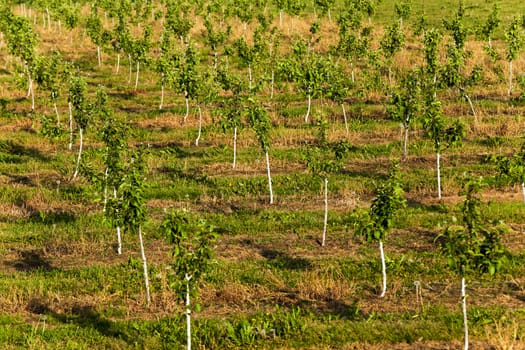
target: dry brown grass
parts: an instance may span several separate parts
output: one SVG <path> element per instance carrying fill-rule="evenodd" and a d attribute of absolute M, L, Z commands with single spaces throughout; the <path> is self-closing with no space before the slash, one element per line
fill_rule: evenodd
<path fill-rule="evenodd" d="M 330 232 L 327 249 L 318 249 L 317 241 L 321 232 L 313 229 L 300 234 L 277 232 L 261 233 L 260 242 L 254 243 L 254 237 L 244 234 L 221 237 L 216 250 L 218 261 L 228 264 L 271 261 L 270 250 L 293 260 L 313 261 L 312 265 L 304 268 L 292 288 L 276 270 L 264 269 L 266 285 L 252 285 L 230 278 L 222 285 L 205 284 L 200 291 L 201 299 L 206 308 L 197 317 L 227 317 L 264 310 L 276 304 L 300 306 L 306 305 L 319 312 L 340 312 L 357 302 L 363 314 L 380 313 L 420 312 L 420 304 L 415 298 L 414 286 L 395 278 L 389 282 L 387 298 L 379 299 L 373 281 L 366 283 L 345 278 L 342 271 L 317 264 L 322 260 L 361 257 L 358 243 L 343 232 Z M 132 295 L 104 290 L 90 295 L 72 290 L 70 294 L 44 289 L 42 284 L 29 287 L 13 287 L 0 305 L 0 312 L 25 317 L 32 325 L 41 322 L 39 315 L 46 312 L 58 315 L 103 311 L 116 305 L 126 311 L 120 319 L 156 319 L 182 312 L 182 306 L 168 286 L 167 277 L 169 271 L 161 269 L 153 278 L 161 287 L 154 293 L 152 307 L 146 308 L 141 291 Z M 126 237 L 126 256 L 117 257 L 112 250 L 113 232 L 99 241 L 89 238 L 87 233 L 73 242 L 66 237 L 52 235 L 38 248 L 29 243 L 25 245 L 4 245 L 0 266 L 2 272 L 15 275 L 21 271 L 15 266 L 23 254 L 35 253 L 55 268 L 67 270 L 83 267 L 109 266 L 126 262 L 129 256 L 139 258 L 135 237 Z M 523 131 L 520 108 L 501 103 L 506 97 L 506 85 L 487 69 L 484 76 L 488 83 L 475 90 L 475 98 L 494 101 L 494 106 L 477 108 L 480 115 L 478 125 L 469 131 L 469 139 L 486 136 L 519 137 Z M 39 212 L 85 214 L 101 207 L 51 199 L 36 191 L 34 196 L 21 203 L 0 203 L 0 212 L 7 221 L 26 220 Z M 511 310 L 520 308 L 525 279 L 517 277 L 490 287 L 471 281 L 470 304 L 478 306 L 506 306 Z M 270 208 L 265 202 L 254 199 L 252 203 L 242 199 L 227 201 L 206 193 L 196 203 L 155 198 L 148 202 L 148 209 L 153 209 L 152 220 L 160 221 L 161 208 L 190 206 L 197 212 L 230 214 L 238 208 Z M 193 107 L 186 125 L 182 125 L 182 115 L 166 113 L 154 119 L 134 118 L 134 125 L 142 129 L 160 131 L 159 138 L 150 143 L 160 148 L 169 144 L 191 147 L 195 140 L 173 140 L 171 132 L 182 128 L 196 128 L 199 122 Z M 401 130 L 381 122 L 371 131 L 351 131 L 347 137 L 342 126 L 342 112 L 336 111 L 337 125 L 331 124 L 328 134 L 331 142 L 345 139 L 355 146 L 396 142 L 401 139 Z M 59 39 L 56 29 L 44 30 L 37 26 L 42 40 L 39 52 L 44 53 L 55 48 L 63 49 L 67 58 L 76 60 L 94 56 L 95 46 L 77 28 L 73 32 L 74 41 Z M 406 254 L 412 251 L 430 251 L 435 248 L 434 233 L 417 226 L 402 230 L 393 230 L 389 239 L 404 241 L 404 246 L 387 246 L 387 254 Z M 493 345 L 499 349 L 525 349 L 517 335 L 524 328 L 511 320 L 497 322 L 495 330 L 487 327 L 486 336 L 491 341 L 474 341 L 471 346 L 476 349 L 490 349 Z M 450 310 L 456 310 L 459 299 L 459 283 L 421 279 L 424 305 L 443 305 Z M 272 129 L 272 147 L 277 151 L 300 147 L 315 140 L 315 129 L 297 128 L 303 123 L 300 116 L 297 121 L 290 122 L 290 127 Z M 232 170 L 230 162 L 207 164 L 197 169 L 210 176 L 235 176 L 239 178 L 265 174 L 264 156 L 261 152 L 255 161 L 238 160 L 237 169 Z M 455 205 L 464 199 L 457 194 L 460 187 L 455 179 L 443 177 L 444 199 L 438 202 L 434 189 L 424 184 L 407 194 L 409 200 L 428 206 L 436 204 Z M 358 206 L 368 206 L 373 191 L 364 184 L 356 184 L 354 188 L 344 188 L 329 203 L 331 212 L 347 212 Z M 458 349 L 461 342 L 427 342 L 422 340 L 411 344 L 347 344 L 342 349 Z M 276 210 L 320 210 L 323 199 L 315 194 L 277 197 L 277 204 L 270 207 Z M 285 15 L 283 28 L 286 36 L 281 47 L 282 53 L 288 52 L 295 35 L 308 33 L 312 17 L 298 21 Z M 353 159 L 345 170 L 373 174 L 384 174 L 390 157 L 377 157 L 373 159 Z M 401 69 L 408 69 L 422 63 L 420 43 L 410 42 L 408 50 L 395 56 L 395 65 Z M 150 263 L 162 267 L 169 262 L 169 247 L 162 239 L 149 242 L 146 249 Z M 454 93 L 443 93 L 445 115 L 463 118 L 469 126 L 473 123 L 466 103 L 453 103 Z M 0 130 L 6 138 L 21 131 L 33 133 L 40 127 L 28 118 L 16 118 L 0 126 Z M 320 53 L 336 43 L 335 25 L 323 17 L 321 21 L 321 42 L 315 46 Z M 504 238 L 513 253 L 520 253 L 525 246 L 524 225 L 511 223 L 513 231 Z M 306 172 L 305 164 L 273 159 L 270 151 L 273 175 Z M 25 175 L 34 187 L 63 178 L 58 172 L 31 169 Z M 521 196 L 514 187 L 503 191 L 484 190 L 483 200 L 520 202 Z M 443 155 L 444 166 L 453 159 L 461 163 L 475 163 L 479 158 L 478 151 L 472 148 Z M 203 136 L 201 147 L 232 145 L 231 135 L 213 131 Z M 435 156 L 410 156 L 404 168 L 434 169 Z M 470 42 L 467 48 L 473 52 L 467 71 L 476 63 L 486 62 L 481 42 Z M 45 141 L 33 141 L 31 146 L 44 154 L 56 155 L 64 147 Z M 258 147 L 252 130 L 243 130 L 239 136 L 238 148 Z M 382 92 L 371 92 L 369 98 L 377 103 L 371 118 L 384 120 Z M 21 92 L 1 84 L 0 96 L 8 98 L 21 97 Z M 11 182 L 11 178 L 4 173 L 0 177 L 0 183 L 27 189 L 26 185 Z M 198 37 L 204 29 L 200 18 L 192 31 L 192 37 Z M 113 65 L 113 55 L 106 52 L 103 56 L 103 68 Z M 233 39 L 242 36 L 242 25 L 234 20 Z M 209 126 L 213 121 L 209 109 L 203 108 L 204 125 Z M 142 79 L 145 85 L 156 83 L 157 75 L 152 73 Z M 521 72 L 525 66 L 525 57 L 515 62 L 515 72 Z M 135 97 L 143 97 L 149 90 L 127 91 Z M 280 116 L 272 111 L 272 121 L 280 123 Z M 374 41 L 375 48 L 383 29 L 378 29 Z M 424 137 L 417 131 L 410 135 L 415 140 Z M 502 42 L 495 42 L 499 51 L 503 50 Z M 155 160 L 150 160 L 149 168 L 156 168 Z M 17 104 L 16 111 L 28 109 Z M 248 26 L 248 33 L 255 27 L 253 23 Z M 6 223 L 0 223 L 0 230 L 4 230 Z M 178 95 L 175 103 L 183 103 Z"/>

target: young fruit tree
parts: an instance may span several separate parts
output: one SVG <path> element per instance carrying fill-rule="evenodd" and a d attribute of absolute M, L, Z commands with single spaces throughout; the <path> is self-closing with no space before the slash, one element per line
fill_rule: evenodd
<path fill-rule="evenodd" d="M 411 4 L 409 1 L 403 1 L 394 5 L 395 11 L 399 19 L 400 30 L 401 29 L 403 28 L 403 23 L 410 15 L 412 11 Z"/>
<path fill-rule="evenodd" d="M 420 104 L 421 86 L 418 71 L 414 70 L 407 73 L 402 79 L 400 88 L 392 91 L 390 98 L 389 105 L 387 109 L 389 114 L 393 120 L 400 121 L 402 124 L 404 132 L 403 143 L 403 162 L 407 161 L 409 128 L 412 123 L 417 117 L 420 111 Z"/>
<path fill-rule="evenodd" d="M 403 196 L 403 190 L 401 185 L 400 174 L 398 169 L 399 165 L 395 160 L 390 167 L 387 180 L 379 185 L 375 192 L 376 197 L 372 202 L 368 213 L 366 213 L 359 223 L 356 234 L 364 236 L 367 242 L 378 241 L 381 259 L 382 271 L 382 291 L 380 295 L 381 298 L 385 296 L 387 287 L 387 279 L 385 257 L 383 247 L 383 242 L 386 238 L 388 232 L 393 225 L 395 215 L 398 210 L 406 207 L 406 201 Z"/>
<path fill-rule="evenodd" d="M 345 98 L 350 95 L 350 90 L 352 82 L 346 78 L 346 74 L 340 64 L 334 63 L 329 71 L 328 85 L 326 95 L 330 100 L 337 104 L 341 106 L 342 110 L 346 134 L 348 137 L 349 131 L 346 109 L 345 108 Z"/>
<path fill-rule="evenodd" d="M 69 93 L 69 101 L 71 110 L 70 117 L 70 140 L 72 133 L 72 121 L 74 120 L 79 130 L 79 148 L 76 166 L 72 179 L 76 178 L 78 174 L 80 165 L 83 147 L 83 135 L 91 118 L 93 110 L 93 106 L 88 100 L 86 95 L 87 93 L 87 84 L 85 79 L 79 76 L 72 76 L 70 80 Z"/>
<path fill-rule="evenodd" d="M 24 73 L 27 78 L 27 84 L 28 90 L 27 97 L 31 96 L 31 111 L 34 111 L 35 107 L 35 102 L 33 82 L 33 77 L 34 65 L 36 57 L 36 46 L 38 42 L 38 37 L 31 24 L 27 19 L 15 15 L 7 8 L 2 15 L 1 25 L 4 29 L 1 30 L 5 33 L 5 37 L 7 44 L 8 52 L 21 60 L 24 65 Z"/>
<path fill-rule="evenodd" d="M 433 90 L 433 95 L 436 96 L 436 92 L 437 74 L 439 70 L 439 58 L 438 60 L 439 45 L 442 35 L 437 29 L 431 28 L 425 32 L 423 41 L 424 51 L 424 56 L 426 64 L 425 69 L 425 73 L 427 77 L 427 80 L 431 80 L 432 82 L 431 86 Z"/>
<path fill-rule="evenodd" d="M 448 260 L 448 266 L 461 276 L 461 292 L 464 332 L 464 350 L 468 349 L 469 345 L 466 297 L 466 277 L 474 278 L 480 274 L 487 273 L 492 276 L 501 268 L 505 255 L 505 249 L 501 241 L 501 235 L 508 230 L 501 221 L 487 223 L 482 220 L 481 206 L 482 202 L 479 195 L 482 184 L 481 179 L 469 179 L 464 186 L 464 190 L 461 194 L 466 195 L 462 209 L 462 220 L 464 224 L 447 227 L 437 238 L 442 243 L 442 249 Z"/>
<path fill-rule="evenodd" d="M 427 135 L 433 142 L 436 153 L 436 162 L 437 184 L 438 198 L 442 199 L 441 182 L 441 169 L 440 162 L 442 149 L 461 144 L 462 141 L 465 136 L 464 126 L 457 119 L 451 126 L 447 127 L 441 111 L 441 104 L 435 97 L 433 88 L 426 93 L 426 98 L 423 116 L 423 127 Z"/>
<path fill-rule="evenodd" d="M 142 228 L 147 216 L 146 201 L 144 195 L 145 186 L 146 186 L 144 175 L 146 171 L 143 158 L 143 150 L 139 148 L 132 156 L 124 171 L 124 176 L 117 191 L 120 195 L 120 205 L 118 209 L 118 214 L 126 232 L 133 234 L 138 234 L 142 260 L 143 264 L 143 270 L 146 293 L 146 300 L 148 307 L 151 301 L 147 263 L 143 241 Z"/>
<path fill-rule="evenodd" d="M 204 24 L 206 28 L 205 40 L 212 52 L 213 56 L 213 67 L 215 70 L 217 69 L 219 52 L 220 46 L 223 46 L 231 35 L 231 26 L 229 25 L 223 30 L 215 28 L 210 15 L 209 15 L 204 18 Z"/>
<path fill-rule="evenodd" d="M 196 94 L 199 87 L 199 73 L 198 66 L 199 60 L 197 56 L 197 52 L 195 48 L 192 44 L 189 44 L 183 54 L 179 54 L 178 58 L 175 58 L 176 66 L 175 77 L 172 82 L 174 87 L 177 92 L 182 92 L 184 95 L 186 110 L 183 118 L 183 122 L 186 123 L 187 118 L 189 115 L 189 100 Z"/>
<path fill-rule="evenodd" d="M 247 66 L 248 71 L 248 75 L 249 89 L 252 89 L 253 85 L 253 70 L 254 66 L 260 59 L 261 52 L 260 51 L 260 47 L 254 43 L 253 45 L 249 45 L 245 38 L 241 37 L 233 43 L 237 51 L 237 56 L 239 60 L 243 65 Z M 258 32 L 257 33 L 257 29 L 254 33 L 255 38 Z"/>
<path fill-rule="evenodd" d="M 336 54 L 342 57 L 344 57 L 350 66 L 351 74 L 351 83 L 355 83 L 356 67 L 366 56 L 370 43 L 370 37 L 367 35 L 368 31 L 361 28 L 362 14 L 359 10 L 358 12 L 354 6 L 350 3 L 348 8 L 344 10 L 338 18 L 337 22 L 339 29 L 339 40 L 336 49 Z"/>
<path fill-rule="evenodd" d="M 161 76 L 161 94 L 159 106 L 159 110 L 162 110 L 164 105 L 165 87 L 168 84 L 173 81 L 174 77 L 176 62 L 179 56 L 172 50 L 173 44 L 171 41 L 171 36 L 169 31 L 164 30 L 161 35 L 159 46 L 160 52 L 156 59 L 155 65 L 155 69 Z"/>
<path fill-rule="evenodd" d="M 193 28 L 194 24 L 191 19 L 192 15 L 190 14 L 192 7 L 191 2 L 183 1 L 179 1 L 169 0 L 166 5 L 165 26 L 170 32 L 180 39 L 181 43 L 184 44 L 184 42 L 188 40 L 190 31 Z"/>
<path fill-rule="evenodd" d="M 191 313 L 193 308 L 190 300 L 196 298 L 201 279 L 209 270 L 214 257 L 213 250 L 213 244 L 217 237 L 213 227 L 204 220 L 200 218 L 197 222 L 189 216 L 187 212 L 175 211 L 171 211 L 166 213 L 164 220 L 161 226 L 169 244 L 173 246 L 171 253 L 173 260 L 171 267 L 173 268 L 175 280 L 174 279 L 170 285 L 175 291 L 178 297 L 185 302 L 186 310 L 187 350 L 191 350 L 192 339 L 191 332 Z M 199 310 L 198 303 L 195 309 Z"/>
<path fill-rule="evenodd" d="M 101 55 L 101 47 L 104 43 L 103 38 L 103 26 L 98 13 L 96 5 L 92 5 L 90 10 L 90 14 L 86 21 L 86 30 L 87 34 L 91 40 L 97 47 L 97 58 L 98 66 L 100 67 L 102 62 Z"/>
<path fill-rule="evenodd" d="M 326 140 L 326 130 L 328 126 L 328 122 L 322 118 L 318 123 L 319 131 L 317 145 L 308 146 L 305 149 L 302 156 L 306 163 L 307 167 L 315 177 L 322 179 L 324 191 L 324 217 L 322 237 L 320 246 L 325 247 L 328 219 L 328 178 L 330 174 L 339 172 L 344 164 L 344 157 L 349 148 L 348 143 L 342 141 L 333 145 L 328 144 Z"/>
<path fill-rule="evenodd" d="M 381 51 L 385 59 L 388 70 L 388 79 L 389 85 L 392 85 L 392 62 L 394 55 L 402 49 L 405 42 L 405 36 L 400 26 L 399 21 L 386 28 L 385 33 L 381 39 L 380 45 L 381 47 Z"/>
<path fill-rule="evenodd" d="M 136 69 L 135 84 L 134 88 L 136 91 L 138 87 L 140 67 L 141 63 L 145 65 L 149 60 L 148 53 L 152 45 L 151 37 L 152 35 L 152 29 L 150 26 L 146 26 L 143 31 L 143 37 L 136 39 L 131 42 L 132 49 L 130 54 L 132 59 L 136 62 Z"/>
<path fill-rule="evenodd" d="M 56 122 L 56 128 L 60 128 L 60 117 L 57 105 L 57 100 L 60 94 L 61 85 L 64 81 L 68 69 L 67 64 L 63 61 L 59 52 L 54 50 L 48 57 L 39 56 L 35 63 L 35 75 L 34 79 L 40 88 L 48 92 L 49 92 L 49 99 L 53 106 L 55 112 Z"/>
<path fill-rule="evenodd" d="M 329 69 L 328 68 L 328 61 L 323 55 L 314 53 L 314 52 L 309 53 L 305 47 L 300 42 L 295 49 L 295 56 L 293 62 L 289 67 L 293 69 L 290 73 L 296 83 L 298 88 L 301 92 L 308 99 L 307 110 L 305 117 L 305 122 L 308 122 L 311 111 L 312 99 L 317 97 L 321 94 L 323 89 L 328 82 Z"/>
<path fill-rule="evenodd" d="M 233 155 L 232 168 L 236 169 L 237 149 L 237 138 L 239 129 L 242 125 L 242 121 L 246 114 L 246 106 L 249 95 L 248 87 L 244 81 L 240 76 L 233 74 L 229 74 L 223 69 L 219 69 L 218 72 L 217 78 L 223 90 L 229 94 L 223 97 L 224 101 L 224 107 L 220 110 L 221 118 L 221 126 L 224 132 L 233 129 Z"/>
<path fill-rule="evenodd" d="M 477 34 L 482 40 L 486 40 L 487 44 L 486 48 L 492 48 L 492 39 L 496 30 L 499 26 L 501 22 L 499 15 L 499 4 L 494 4 L 491 12 L 488 16 L 486 22 L 479 27 Z"/>
<path fill-rule="evenodd" d="M 130 47 L 131 45 L 131 35 L 123 14 L 119 13 L 118 18 L 118 22 L 114 29 L 111 32 L 111 44 L 113 48 L 117 55 L 116 65 L 116 69 L 115 73 L 118 74 L 120 70 L 120 62 L 121 52 L 123 51 L 129 54 L 131 51 Z M 131 61 L 130 56 L 128 56 L 130 63 L 129 69 L 130 67 L 129 81 L 131 81 Z"/>
<path fill-rule="evenodd" d="M 466 58 L 471 54 L 465 50 L 465 45 L 468 34 L 468 30 L 465 26 L 464 21 L 464 9 L 463 2 L 460 0 L 458 11 L 455 16 L 451 21 L 444 21 L 444 26 L 447 30 L 451 31 L 451 35 L 453 39 L 453 44 L 448 45 L 447 50 L 447 63 L 443 65 L 441 70 L 440 85 L 445 87 L 457 89 L 459 95 L 463 97 L 469 104 L 474 120 L 475 125 L 478 125 L 477 114 L 467 89 L 481 80 L 482 69 L 479 65 L 475 65 L 470 72 L 465 72 L 466 64 Z"/>
<path fill-rule="evenodd" d="M 519 51 L 521 50 L 524 41 L 522 31 L 521 25 L 522 21 L 521 17 L 515 17 L 507 29 L 505 33 L 505 37 L 507 45 L 506 57 L 509 63 L 509 76 L 508 97 L 510 98 L 512 93 L 513 71 L 513 62 L 517 59 Z"/>
<path fill-rule="evenodd" d="M 197 136 L 195 140 L 195 145 L 198 146 L 201 138 L 202 133 L 203 115 L 202 111 L 201 106 L 209 103 L 216 100 L 217 95 L 218 91 L 217 81 L 215 79 L 215 75 L 212 67 L 208 67 L 204 71 L 200 71 L 196 81 L 194 83 L 194 92 L 190 95 L 192 99 L 196 102 L 198 114 L 199 115 Z"/>
<path fill-rule="evenodd" d="M 249 99 L 248 114 L 249 121 L 252 127 L 256 134 L 259 143 L 265 155 L 266 160 L 268 181 L 270 198 L 268 203 L 273 204 L 274 200 L 272 186 L 272 181 L 271 177 L 269 157 L 270 139 L 271 121 L 268 114 L 267 110 L 262 107 L 253 99 Z"/>
<path fill-rule="evenodd" d="M 314 12 L 316 7 L 318 7 L 321 11 L 322 16 L 327 15 L 328 18 L 331 23 L 332 19 L 331 14 L 331 9 L 333 8 L 335 4 L 335 0 L 314 0 Z"/>
<path fill-rule="evenodd" d="M 114 229 L 116 229 L 117 237 L 117 252 L 120 256 L 122 252 L 121 230 L 122 222 L 119 209 L 120 201 L 118 197 L 117 190 L 120 186 L 123 178 L 124 178 L 123 155 L 128 146 L 126 141 L 127 129 L 123 123 L 113 115 L 111 110 L 105 108 L 106 112 L 103 115 L 102 139 L 105 145 L 103 162 L 105 167 L 104 174 L 103 188 L 104 198 L 104 214 L 108 219 Z M 108 189 L 112 192 L 112 196 L 108 199 Z"/>

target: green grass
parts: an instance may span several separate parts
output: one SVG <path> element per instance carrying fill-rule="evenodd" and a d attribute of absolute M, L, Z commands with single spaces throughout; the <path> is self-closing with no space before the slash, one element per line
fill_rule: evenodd
<path fill-rule="evenodd" d="M 434 145 L 423 131 L 420 118 L 411 124 L 407 162 L 401 164 L 402 183 L 409 205 L 395 220 L 385 243 L 388 284 L 387 297 L 380 299 L 381 266 L 377 244 L 367 244 L 353 233 L 359 222 L 359 209 L 368 209 L 376 187 L 384 180 L 391 160 L 402 156 L 400 125 L 386 114 L 387 89 L 377 88 L 362 96 L 363 62 L 357 65 L 357 85 L 346 98 L 349 133 L 346 137 L 341 108 L 325 99 L 314 99 L 311 122 L 303 123 L 308 101 L 291 82 L 278 82 L 274 98 L 270 103 L 267 85 L 253 97 L 271 112 L 270 155 L 275 204 L 270 206 L 264 155 L 247 121 L 238 131 L 237 168 L 232 170 L 233 132 L 220 129 L 220 100 L 203 104 L 206 119 L 199 147 L 194 146 L 198 122 L 193 100 L 186 126 L 182 120 L 185 109 L 183 95 L 168 87 L 163 111 L 158 109 L 160 94 L 159 76 L 150 67 L 142 67 L 138 91 L 128 84 L 127 58 L 123 57 L 120 75 L 114 74 L 114 53 L 108 50 L 99 69 L 93 45 L 87 39 L 76 47 L 65 45 L 64 57 L 72 57 L 88 80 L 90 94 L 99 83 L 107 87 L 113 112 L 128 124 L 129 149 L 146 146 L 146 191 L 148 218 L 143 228 L 153 297 L 152 307 L 145 306 L 138 238 L 124 232 L 124 254 L 118 257 L 115 251 L 116 234 L 103 215 L 103 179 L 101 121 L 97 119 L 87 129 L 81 178 L 71 181 L 79 143 L 75 132 L 73 150 L 68 150 L 67 83 L 62 87 L 59 103 L 63 131 L 53 139 L 42 134 L 41 117 L 55 115 L 43 92 L 37 87 L 37 111 L 32 114 L 23 88 L 17 87 L 14 67 L 18 65 L 0 46 L 0 86 L 0 296 L 0 348 L 13 349 L 175 349 L 185 347 L 184 306 L 171 289 L 170 248 L 159 227 L 166 208 L 186 209 L 191 220 L 203 218 L 217 231 L 216 260 L 199 291 L 202 310 L 193 312 L 194 347 L 206 349 L 297 349 L 428 347 L 459 348 L 463 335 L 458 276 L 449 270 L 437 237 L 449 224 L 460 223 L 463 195 L 459 194 L 467 174 L 484 177 L 482 217 L 488 221 L 503 220 L 510 229 L 502 238 L 509 249 L 500 275 L 468 277 L 469 325 L 475 348 L 519 343 L 524 336 L 523 288 L 525 269 L 522 232 L 525 224 L 521 192 L 498 175 L 490 155 L 512 155 L 521 145 L 522 102 L 494 94 L 506 88 L 506 62 L 499 60 L 495 77 L 487 68 L 483 83 L 470 88 L 481 122 L 476 128 L 467 103 L 458 100 L 455 91 L 439 91 L 447 124 L 460 118 L 468 131 L 462 147 L 442 150 L 443 201 L 437 199 Z M 318 142 L 317 114 L 327 117 L 329 143 L 345 141 L 350 145 L 341 170 L 329 175 L 327 247 L 320 247 L 324 211 L 322 178 L 308 172 L 303 149 Z M 413 1 L 411 17 L 404 22 L 410 48 L 396 56 L 395 74 L 402 74 L 407 66 L 422 59 L 418 38 L 410 34 L 418 16 L 424 12 L 430 24 L 438 26 L 454 16 L 458 1 Z M 504 54 L 503 32 L 513 15 L 525 11 L 521 1 L 500 3 L 502 24 L 494 39 L 495 46 Z M 494 2 L 465 1 L 466 25 L 471 29 L 484 21 Z M 387 25 L 396 20 L 393 0 L 381 1 L 370 23 Z M 337 41 L 335 20 L 343 5 L 338 0 L 330 22 L 322 18 L 323 41 Z M 314 19 L 310 2 L 306 11 L 292 21 L 293 30 L 307 29 Z M 55 44 L 48 41 L 58 33 L 42 29 L 38 51 L 43 53 Z M 192 35 L 204 61 L 210 59 L 201 31 Z M 282 27 L 282 47 L 285 52 L 297 38 L 288 32 L 289 22 Z M 236 57 L 229 60 L 230 71 L 246 76 Z M 253 67 L 256 80 L 269 73 L 269 67 Z M 415 281 L 422 285 L 422 303 L 416 300 Z M 312 47 L 325 54 L 329 46 L 322 41 Z M 378 46 L 380 29 L 374 28 L 373 47 Z M 232 20 L 235 36 L 241 36 L 236 20 Z M 477 50 L 471 60 L 485 62 Z M 256 22 L 248 24 L 249 36 Z M 478 45 L 470 35 L 469 44 Z"/>

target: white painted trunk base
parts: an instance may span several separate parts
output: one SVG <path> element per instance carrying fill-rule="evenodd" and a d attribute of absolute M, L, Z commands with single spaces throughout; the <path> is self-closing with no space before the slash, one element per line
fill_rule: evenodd
<path fill-rule="evenodd" d="M 75 179 L 77 176 L 79 171 L 79 167 L 81 159 L 82 150 L 83 146 L 83 129 L 81 128 L 79 128 L 79 150 L 77 159 L 76 168 L 72 178 Z"/>
<path fill-rule="evenodd" d="M 144 247 L 141 226 L 139 226 L 139 231 L 138 229 L 139 236 L 139 240 L 141 252 L 141 255 L 143 263 L 143 269 L 144 277 L 146 292 L 146 297 L 147 305 L 149 306 L 151 301 L 148 272 L 147 262 Z"/>
<path fill-rule="evenodd" d="M 326 239 L 327 226 L 328 214 L 328 180 L 326 177 L 324 180 L 324 220 L 322 238 L 321 246 L 325 247 Z"/>
<path fill-rule="evenodd" d="M 380 254 L 381 258 L 382 270 L 382 291 L 380 297 L 382 298 L 385 296 L 387 287 L 387 283 L 386 266 L 384 251 L 383 247 L 383 243 L 380 239 L 379 244 Z"/>
<path fill-rule="evenodd" d="M 270 170 L 269 153 L 267 149 L 265 153 L 266 158 L 267 168 L 268 181 L 269 185 L 270 200 L 270 204 L 272 204 L 274 203 L 272 186 L 272 182 Z"/>
<path fill-rule="evenodd" d="M 464 333 L 464 350 L 468 350 L 469 346 L 468 325 L 467 315 L 466 296 L 466 289 L 465 278 L 463 277 L 462 276 L 461 285 L 462 308 L 463 313 Z"/>

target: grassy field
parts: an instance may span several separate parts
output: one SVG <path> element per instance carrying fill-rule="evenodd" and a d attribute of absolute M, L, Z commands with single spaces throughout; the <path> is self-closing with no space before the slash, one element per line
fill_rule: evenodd
<path fill-rule="evenodd" d="M 460 216 L 464 196 L 459 193 L 467 175 L 484 177 L 482 216 L 488 221 L 503 220 L 509 229 L 502 239 L 508 251 L 501 271 L 493 277 L 476 276 L 468 280 L 469 323 L 472 349 L 525 349 L 525 207 L 519 186 L 506 184 L 498 175 L 489 155 L 513 155 L 522 145 L 525 105 L 517 82 L 511 99 L 507 99 L 506 59 L 491 63 L 475 35 L 468 36 L 467 48 L 472 51 L 465 69 L 483 64 L 482 81 L 469 89 L 478 116 L 476 124 L 468 106 L 451 88 L 439 92 L 446 121 L 462 120 L 467 132 L 462 146 L 445 150 L 442 157 L 443 199 L 437 199 L 434 147 L 417 120 L 412 126 L 407 161 L 401 163 L 402 183 L 408 205 L 396 218 L 385 245 L 388 276 L 387 296 L 380 299 L 381 269 L 378 247 L 354 235 L 360 208 L 369 209 L 376 187 L 384 181 L 391 160 L 402 156 L 402 129 L 387 115 L 387 95 L 382 89 L 368 90 L 365 97 L 346 97 L 349 130 L 346 134 L 341 107 L 324 99 L 314 99 L 312 120 L 305 124 L 306 100 L 289 82 L 279 82 L 273 100 L 269 101 L 266 86 L 255 96 L 266 107 L 272 120 L 270 157 L 275 203 L 269 204 L 265 157 L 250 127 L 240 128 L 236 169 L 232 169 L 232 131 L 223 132 L 218 122 L 221 104 L 214 100 L 203 107 L 203 131 L 199 146 L 194 146 L 199 120 L 193 103 L 187 122 L 183 123 L 184 97 L 167 89 L 163 109 L 159 111 L 160 75 L 147 67 L 143 68 L 138 89 L 128 82 L 128 58 L 122 57 L 120 74 L 115 74 L 115 54 L 107 47 L 98 67 L 96 49 L 80 25 L 72 30 L 42 27 L 42 10 L 36 10 L 37 52 L 44 54 L 57 49 L 86 76 L 91 96 L 99 83 L 107 87 L 110 107 L 129 126 L 128 141 L 131 150 L 146 145 L 147 185 L 145 193 L 148 215 L 143 229 L 150 268 L 152 303 L 146 306 L 138 237 L 123 233 L 123 255 L 116 254 L 116 235 L 103 214 L 102 189 L 91 182 L 86 171 L 72 181 L 79 141 L 68 151 L 66 84 L 57 102 L 63 125 L 62 133 L 53 139 L 42 134 L 42 117 L 55 115 L 46 93 L 36 88 L 36 107 L 34 112 L 18 76 L 24 65 L 8 53 L 5 42 L 0 47 L 0 348 L 11 349 L 177 349 L 185 347 L 184 305 L 170 287 L 170 248 L 160 228 L 166 208 L 186 210 L 193 219 L 204 218 L 218 232 L 214 262 L 199 291 L 200 312 L 193 312 L 194 349 L 461 349 L 463 334 L 459 277 L 448 268 L 436 237 Z M 329 176 L 327 246 L 319 245 L 323 224 L 323 180 L 309 171 L 303 158 L 304 148 L 319 141 L 318 115 L 326 119 L 328 143 L 347 142 L 350 146 L 342 168 Z M 422 61 L 420 38 L 411 33 L 418 16 L 423 12 L 430 23 L 439 26 L 456 13 L 457 1 L 413 1 L 411 16 L 406 20 L 407 48 L 394 56 L 396 77 Z M 285 15 L 281 49 L 286 53 L 296 37 L 307 37 L 314 18 L 312 6 L 295 18 Z M 91 123 L 86 132 L 83 163 L 100 171 L 102 148 L 100 121 Z M 492 44 L 504 58 L 504 31 L 513 15 L 525 13 L 522 1 L 500 3 L 501 25 Z M 374 27 L 372 47 L 377 48 L 384 25 L 395 22 L 394 2 L 384 0 L 370 21 Z M 484 21 L 494 1 L 465 1 L 466 23 L 470 28 Z M 335 21 L 321 17 L 318 50 L 324 54 L 337 40 Z M 197 18 L 191 35 L 204 53 L 202 19 Z M 514 63 L 516 82 L 525 69 L 523 54 Z M 243 35 L 240 21 L 231 18 L 234 38 Z M 255 67 L 254 77 L 263 77 L 268 67 Z M 233 57 L 231 69 L 243 69 Z M 157 21 L 153 37 L 157 41 L 160 29 Z M 12 11 L 22 16 L 22 8 L 17 4 Z M 256 20 L 248 25 L 248 34 L 256 27 Z M 339 6 L 330 13 L 337 19 Z"/>

